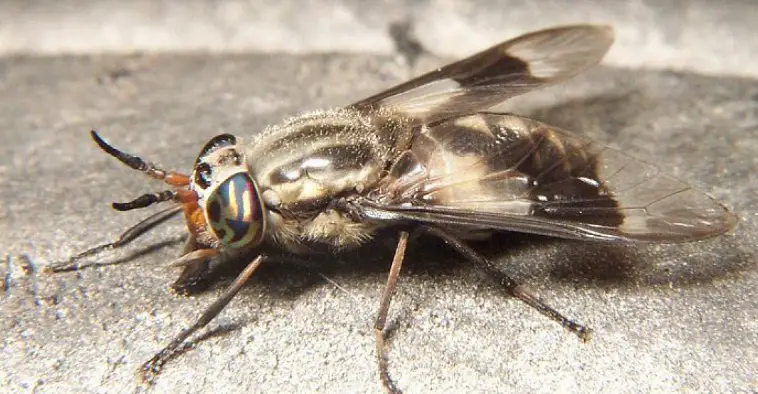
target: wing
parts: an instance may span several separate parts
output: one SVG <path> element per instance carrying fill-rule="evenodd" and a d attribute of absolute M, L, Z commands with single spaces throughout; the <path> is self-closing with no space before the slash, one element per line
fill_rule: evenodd
<path fill-rule="evenodd" d="M 617 241 L 675 242 L 705 238 L 726 232 L 736 224 L 736 218 L 717 202 L 683 182 L 663 174 L 653 165 L 636 160 L 620 152 L 594 142 L 587 138 L 526 118 L 504 114 L 480 113 L 447 120 L 431 127 L 423 126 L 410 148 L 401 155 L 378 187 L 360 204 L 368 217 L 380 220 L 413 221 L 475 229 L 491 229 L 533 233 L 566 238 Z"/>
<path fill-rule="evenodd" d="M 510 98 L 544 86 L 570 78 L 600 61 L 613 43 L 613 30 L 608 26 L 576 25 L 543 30 L 521 36 L 494 46 L 472 56 L 433 71 L 356 103 L 349 107 L 362 111 L 373 111 L 384 108 L 390 108 L 396 113 L 415 120 L 419 123 L 427 123 L 457 115 L 468 114 L 486 109 Z"/>

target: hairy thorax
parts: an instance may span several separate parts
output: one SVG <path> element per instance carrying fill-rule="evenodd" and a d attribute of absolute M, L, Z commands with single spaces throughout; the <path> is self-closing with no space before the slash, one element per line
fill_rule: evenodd
<path fill-rule="evenodd" d="M 389 116 L 378 114 L 367 115 L 347 109 L 307 113 L 269 128 L 245 144 L 245 156 L 260 190 L 262 199 L 268 211 L 268 237 L 293 252 L 307 252 L 313 244 L 321 244 L 339 249 L 359 245 L 370 239 L 377 228 L 376 224 L 357 220 L 334 208 L 334 202 L 360 195 L 375 186 L 386 173 L 386 169 L 399 151 L 410 144 L 410 129 L 395 117 L 392 123 L 388 123 Z"/>

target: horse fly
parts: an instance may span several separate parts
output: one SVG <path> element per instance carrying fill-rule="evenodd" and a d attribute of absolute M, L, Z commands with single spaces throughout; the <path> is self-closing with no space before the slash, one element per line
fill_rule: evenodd
<path fill-rule="evenodd" d="M 650 165 L 573 133 L 528 118 L 485 110 L 510 98 L 570 78 L 599 62 L 613 42 L 613 30 L 607 26 L 577 25 L 537 31 L 509 40 L 343 108 L 305 113 L 246 138 L 225 134 L 214 137 L 202 148 L 189 175 L 163 169 L 109 145 L 93 130 L 91 135 L 99 147 L 128 166 L 170 185 L 170 190 L 141 196 L 130 202 L 112 204 L 116 210 L 127 211 L 170 200 L 177 204 L 131 227 L 114 243 L 97 246 L 51 267 L 54 272 L 78 268 L 78 260 L 102 250 L 123 246 L 181 211 L 187 223 L 188 239 L 183 255 L 170 265 L 184 267 L 173 288 L 188 292 L 200 287 L 214 268 L 232 260 L 246 259 L 249 263 L 229 287 L 200 317 L 139 369 L 142 379 L 149 384 L 188 338 L 218 315 L 262 263 L 288 256 L 295 258 L 317 253 L 333 253 L 364 244 L 380 231 L 397 234 L 397 245 L 374 325 L 379 375 L 386 392 L 399 392 L 388 371 L 384 326 L 410 234 L 418 232 L 441 238 L 455 251 L 493 276 L 509 293 L 587 341 L 593 331 L 569 319 L 525 289 L 466 243 L 467 235 L 501 231 L 516 231 L 579 240 L 617 242 L 685 242 L 716 236 L 733 228 L 737 218 L 719 203 Z"/>

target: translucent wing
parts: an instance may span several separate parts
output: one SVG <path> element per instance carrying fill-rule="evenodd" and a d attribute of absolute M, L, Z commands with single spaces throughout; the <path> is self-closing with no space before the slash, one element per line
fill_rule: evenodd
<path fill-rule="evenodd" d="M 474 229 L 490 229 L 516 231 L 568 238 L 616 241 L 676 242 L 703 238 L 723 233 L 734 226 L 736 218 L 717 202 L 683 182 L 663 174 L 653 165 L 639 161 L 584 137 L 530 119 L 504 114 L 481 113 L 447 120 L 436 125 L 422 127 L 409 150 L 403 153 L 380 184 L 361 204 L 369 217 L 385 220 L 409 220 Z"/>
<path fill-rule="evenodd" d="M 433 71 L 354 104 L 350 108 L 367 111 L 390 107 L 396 113 L 414 119 L 419 123 L 430 122 L 458 115 L 469 114 L 486 109 L 510 98 L 544 86 L 570 78 L 600 61 L 613 42 L 613 30 L 608 26 L 576 25 L 556 28 L 530 33 L 499 44 L 472 56 Z"/>

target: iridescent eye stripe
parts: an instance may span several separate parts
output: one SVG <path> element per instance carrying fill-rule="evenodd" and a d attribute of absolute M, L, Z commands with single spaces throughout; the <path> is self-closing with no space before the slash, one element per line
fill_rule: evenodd
<path fill-rule="evenodd" d="M 220 208 L 218 212 L 211 210 L 210 214 L 214 231 L 222 238 L 224 243 L 230 246 L 244 246 L 252 242 L 254 237 L 258 234 L 261 226 L 261 209 L 256 197 L 255 188 L 253 182 L 246 174 L 238 173 L 230 177 L 217 188 L 209 200 L 210 206 L 216 205 Z"/>

